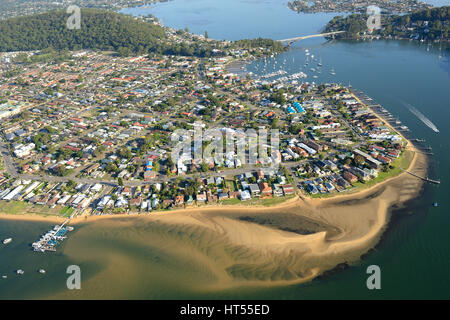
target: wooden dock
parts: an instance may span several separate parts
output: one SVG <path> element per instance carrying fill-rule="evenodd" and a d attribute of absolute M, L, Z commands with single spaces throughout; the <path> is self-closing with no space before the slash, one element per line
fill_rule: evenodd
<path fill-rule="evenodd" d="M 402 169 L 403 171 L 408 173 L 413 176 L 418 178 L 424 181 L 436 184 L 440 184 L 440 180 L 437 180 L 431 179 L 428 177 L 422 177 L 418 175 L 407 170 Z"/>

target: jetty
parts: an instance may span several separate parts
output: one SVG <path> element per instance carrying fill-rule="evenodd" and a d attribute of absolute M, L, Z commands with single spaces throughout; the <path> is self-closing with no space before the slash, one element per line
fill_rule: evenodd
<path fill-rule="evenodd" d="M 49 231 L 40 238 L 39 241 L 33 243 L 32 246 L 35 252 L 47 252 L 45 251 L 55 252 L 57 244 L 61 241 L 65 240 L 67 238 L 66 235 L 69 231 L 71 231 L 75 228 L 65 225 L 71 220 L 68 218 L 60 225 L 56 225 L 53 229 Z"/>
<path fill-rule="evenodd" d="M 435 180 L 428 177 L 423 177 L 416 174 L 407 170 L 402 169 L 403 171 L 407 173 L 424 181 L 435 184 L 440 184 L 440 180 Z"/>
<path fill-rule="evenodd" d="M 398 132 L 401 132 L 404 137 L 412 142 L 416 142 L 414 144 L 418 152 L 425 155 L 429 156 L 433 156 L 432 147 L 423 145 L 426 139 L 413 138 L 411 131 L 407 126 L 403 125 L 399 119 L 395 117 L 387 110 L 363 92 L 359 90 L 353 88 L 351 91 L 358 99 L 369 107 L 374 112 L 379 116 L 393 128 Z M 430 182 L 436 183 L 435 180 L 430 179 L 429 183 Z"/>

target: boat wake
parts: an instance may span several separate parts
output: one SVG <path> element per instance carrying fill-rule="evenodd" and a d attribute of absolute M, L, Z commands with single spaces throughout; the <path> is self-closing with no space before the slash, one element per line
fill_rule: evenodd
<path fill-rule="evenodd" d="M 435 132 L 438 133 L 439 133 L 439 129 L 437 128 L 435 124 L 433 124 L 431 120 L 430 120 L 412 105 L 403 101 L 400 102 L 409 109 L 409 111 L 419 118 L 422 122 Z"/>

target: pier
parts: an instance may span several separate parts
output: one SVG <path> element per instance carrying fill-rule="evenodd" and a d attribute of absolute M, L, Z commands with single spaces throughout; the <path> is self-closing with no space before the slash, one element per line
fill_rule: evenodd
<path fill-rule="evenodd" d="M 39 241 L 33 243 L 32 246 L 35 252 L 44 252 L 48 251 L 55 252 L 56 250 L 56 246 L 59 242 L 57 241 L 62 241 L 67 238 L 66 235 L 68 232 L 73 230 L 74 227 L 64 226 L 69 222 L 71 218 L 67 218 L 61 225 L 56 225 L 53 229 L 49 231 L 41 237 Z"/>
<path fill-rule="evenodd" d="M 410 129 L 406 126 L 402 125 L 402 123 L 399 119 L 395 117 L 387 110 L 377 103 L 363 92 L 352 88 L 351 91 L 358 99 L 366 105 L 393 128 L 397 131 L 402 133 L 404 137 L 412 142 L 415 142 L 414 145 L 419 153 L 429 156 L 433 156 L 434 154 L 431 147 L 423 145 L 425 139 L 413 138 Z M 441 182 L 434 180 L 430 179 L 421 177 L 417 177 L 427 181 L 438 184 Z"/>
<path fill-rule="evenodd" d="M 407 173 L 411 175 L 424 181 L 429 182 L 435 184 L 440 184 L 440 180 L 437 180 L 431 179 L 428 177 L 422 177 L 414 173 L 407 170 L 401 169 L 402 170 Z"/>

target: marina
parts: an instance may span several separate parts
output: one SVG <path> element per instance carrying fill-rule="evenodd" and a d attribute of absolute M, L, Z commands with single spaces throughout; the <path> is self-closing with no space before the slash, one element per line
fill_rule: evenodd
<path fill-rule="evenodd" d="M 34 252 L 44 252 L 48 251 L 52 252 L 56 252 L 56 246 L 61 242 L 67 238 L 66 234 L 75 228 L 69 226 L 65 226 L 71 219 L 67 219 L 64 223 L 60 225 L 56 225 L 53 229 L 49 231 L 41 237 L 39 241 L 33 243 L 32 245 Z"/>

